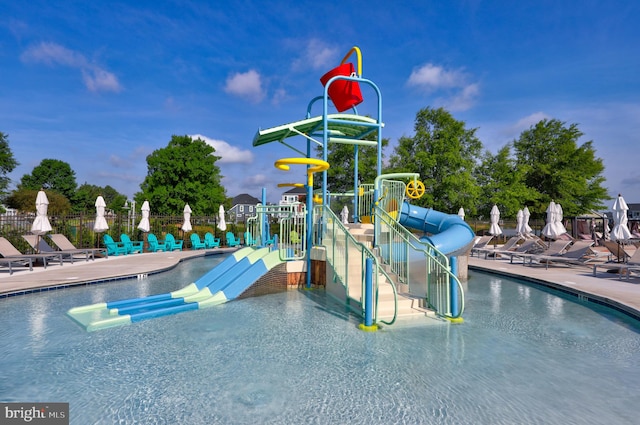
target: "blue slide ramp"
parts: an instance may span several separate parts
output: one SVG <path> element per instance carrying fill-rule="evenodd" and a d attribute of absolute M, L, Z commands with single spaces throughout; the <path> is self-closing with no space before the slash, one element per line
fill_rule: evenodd
<path fill-rule="evenodd" d="M 399 216 L 398 223 L 405 227 L 422 231 L 432 235 L 420 237 L 420 241 L 427 242 L 432 245 L 439 251 L 448 256 L 454 256 L 463 252 L 470 247 L 475 237 L 475 234 L 469 225 L 461 218 L 457 215 L 453 214 L 448 214 L 431 209 L 412 205 L 404 201 Z"/>
<path fill-rule="evenodd" d="M 271 251 L 267 248 L 259 249 L 245 248 L 236 252 L 203 276 L 195 282 L 177 291 L 141 298 L 104 303 L 99 303 L 70 309 L 67 314 L 75 321 L 88 331 L 92 331 L 141 321 L 149 319 L 213 306 L 232 300 L 241 294 L 259 278 L 281 262 L 277 251 Z"/>

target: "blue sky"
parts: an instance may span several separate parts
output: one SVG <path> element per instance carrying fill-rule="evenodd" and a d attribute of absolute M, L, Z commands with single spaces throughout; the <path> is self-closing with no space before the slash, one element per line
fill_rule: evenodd
<path fill-rule="evenodd" d="M 628 202 L 640 202 L 640 5 L 633 1 L 376 1 L 325 2 L 245 1 L 222 2 L 204 1 L 39 1 L 19 2 L 0 0 L 0 131 L 8 134 L 11 148 L 20 165 L 10 176 L 15 183 L 47 157 L 68 162 L 76 173 L 78 184 L 110 185 L 131 197 L 138 190 L 147 172 L 146 155 L 167 145 L 172 135 L 200 135 L 215 146 L 229 197 L 245 192 L 257 197 L 266 186 L 270 202 L 281 197 L 276 183 L 305 180 L 302 169 L 286 173 L 273 168 L 276 159 L 298 155 L 274 144 L 253 148 L 251 143 L 256 131 L 304 118 L 308 102 L 323 91 L 318 78 L 336 65 L 354 44 L 363 51 L 363 76 L 375 82 L 382 92 L 384 133 L 394 144 L 401 135 L 412 136 L 415 114 L 422 108 L 443 106 L 474 129 L 486 148 L 494 153 L 542 118 L 556 118 L 569 124 L 577 123 L 584 135 L 580 142 L 593 141 L 597 156 L 603 159 L 610 196 L 621 192 Z M 363 88 L 365 101 L 358 109 L 364 115 L 375 102 L 374 96 Z"/>

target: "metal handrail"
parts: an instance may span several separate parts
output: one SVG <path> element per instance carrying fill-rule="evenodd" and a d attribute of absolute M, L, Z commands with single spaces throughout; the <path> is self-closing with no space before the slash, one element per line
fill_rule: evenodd
<path fill-rule="evenodd" d="M 410 294 L 413 290 L 420 290 L 421 281 L 414 285 L 410 278 L 411 272 L 411 252 L 424 256 L 425 262 L 425 280 L 426 290 L 424 294 L 427 302 L 438 314 L 445 317 L 456 318 L 460 317 L 464 310 L 464 290 L 457 276 L 451 272 L 447 256 L 442 253 L 430 244 L 421 241 L 412 233 L 397 223 L 396 219 L 390 215 L 383 209 L 378 206 L 373 206 L 377 224 L 385 227 L 386 239 L 377 241 L 378 246 L 381 250 L 380 256 L 390 267 L 392 272 L 396 274 L 401 282 L 408 285 Z M 452 279 L 454 281 L 460 294 L 459 312 L 450 312 L 451 302 L 451 290 L 449 284 Z M 416 295 L 424 295 L 420 293 Z"/>
<path fill-rule="evenodd" d="M 397 289 L 392 279 L 380 265 L 377 256 L 363 244 L 355 239 L 330 208 L 324 205 L 318 205 L 314 207 L 314 223 L 318 223 L 319 229 L 322 234 L 319 243 L 326 247 L 327 260 L 334 270 L 334 276 L 339 279 L 345 290 L 347 298 L 349 298 L 349 278 L 348 267 L 353 267 L 355 264 L 355 260 L 349 265 L 348 250 L 349 243 L 355 246 L 360 252 L 361 297 L 360 301 L 363 308 L 363 297 L 365 290 L 364 270 L 365 258 L 371 258 L 373 263 L 373 269 L 374 303 L 374 310 L 372 315 L 374 322 L 378 322 L 378 302 L 379 274 L 384 275 L 392 288 L 394 296 L 394 311 L 393 318 L 389 322 L 382 320 L 379 322 L 389 325 L 393 324 L 397 320 L 398 302 L 398 296 Z M 336 236 L 345 239 L 345 250 L 341 258 L 344 259 L 344 268 L 336 261 L 339 257 L 336 254 Z M 326 239 L 331 239 L 331 247 L 326 245 Z M 330 238 L 329 236 L 329 225 L 331 225 L 333 230 Z"/>

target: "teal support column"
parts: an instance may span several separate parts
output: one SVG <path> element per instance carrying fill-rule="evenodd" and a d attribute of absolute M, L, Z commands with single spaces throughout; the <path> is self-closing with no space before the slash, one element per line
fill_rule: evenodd
<path fill-rule="evenodd" d="M 377 326 L 373 321 L 373 278 L 372 280 L 373 272 L 373 262 L 371 258 L 367 258 L 365 261 L 365 285 L 364 308 L 365 312 L 364 317 L 364 323 L 359 325 L 359 329 L 366 331 L 375 331 L 379 328 Z"/>
<path fill-rule="evenodd" d="M 307 202 L 306 235 L 305 234 L 306 242 L 306 262 L 307 266 L 306 279 L 306 288 L 309 289 L 311 288 L 311 269 L 312 271 L 311 262 L 311 250 L 313 243 L 312 239 L 313 235 L 313 187 L 307 184 Z"/>
<path fill-rule="evenodd" d="M 458 290 L 458 286 L 456 281 L 452 276 L 449 281 L 450 289 L 450 310 L 452 315 L 456 315 L 458 313 L 460 306 L 460 294 Z M 454 276 L 457 276 L 458 272 L 457 257 L 450 257 L 449 259 L 451 271 Z M 458 321 L 462 318 L 456 318 Z"/>

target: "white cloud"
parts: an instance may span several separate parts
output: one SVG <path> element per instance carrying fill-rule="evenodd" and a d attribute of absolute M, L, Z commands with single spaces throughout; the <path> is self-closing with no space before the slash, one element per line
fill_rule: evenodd
<path fill-rule="evenodd" d="M 120 85 L 115 75 L 100 68 L 95 67 L 87 70 L 83 69 L 82 71 L 83 79 L 87 88 L 92 92 L 109 91 L 117 92 L 121 90 Z"/>
<path fill-rule="evenodd" d="M 236 73 L 226 79 L 225 92 L 230 94 L 245 98 L 255 103 L 261 102 L 265 95 L 262 85 L 262 79 L 260 74 L 254 70 L 250 70 L 245 73 Z"/>
<path fill-rule="evenodd" d="M 328 70 L 338 65 L 338 49 L 330 46 L 318 39 L 310 39 L 302 50 L 303 54 L 292 62 L 292 68 L 297 71 L 301 71 L 311 69 L 317 70 L 318 69 Z"/>
<path fill-rule="evenodd" d="M 281 104 L 282 102 L 288 98 L 288 95 L 285 89 L 279 89 L 274 92 L 272 99 L 272 104 L 277 105 Z"/>
<path fill-rule="evenodd" d="M 430 90 L 436 90 L 442 88 L 450 88 L 461 87 L 465 85 L 465 75 L 459 70 L 448 71 L 441 67 L 429 63 L 421 67 L 412 71 L 407 84 L 411 86 L 416 86 Z"/>
<path fill-rule="evenodd" d="M 469 82 L 470 76 L 461 69 L 453 70 L 448 70 L 440 66 L 429 63 L 413 70 L 406 84 L 411 87 L 416 87 L 426 93 L 430 93 L 440 91 L 447 91 L 447 96 L 438 99 L 438 103 L 444 104 L 449 109 L 453 111 L 462 111 L 471 108 L 480 92 L 479 84 L 475 82 Z"/>
<path fill-rule="evenodd" d="M 250 164 L 254 161 L 253 152 L 249 150 L 243 150 L 237 147 L 233 146 L 226 142 L 221 140 L 213 139 L 207 137 L 199 134 L 189 136 L 193 139 L 197 139 L 200 138 L 215 149 L 215 155 L 222 158 L 218 161 L 221 163 L 241 163 Z"/>
<path fill-rule="evenodd" d="M 108 91 L 119 92 L 122 88 L 116 76 L 112 73 L 90 62 L 81 54 L 58 44 L 50 42 L 43 42 L 38 45 L 31 46 L 21 54 L 21 61 L 29 63 L 43 63 L 49 65 L 59 65 L 79 69 L 81 72 L 84 83 L 88 90 L 93 92 Z"/>
<path fill-rule="evenodd" d="M 462 111 L 470 109 L 473 105 L 475 100 L 479 93 L 479 88 L 478 84 L 471 84 L 466 86 L 459 92 L 451 98 L 444 102 L 448 109 L 454 112 L 457 111 Z"/>
<path fill-rule="evenodd" d="M 516 137 L 524 131 L 529 129 L 532 126 L 545 119 L 550 119 L 551 117 L 545 113 L 541 111 L 530 114 L 520 119 L 514 124 L 506 128 L 504 132 L 505 136 L 512 138 Z"/>
<path fill-rule="evenodd" d="M 253 175 L 247 176 L 244 180 L 244 182 L 248 185 L 263 185 L 270 182 L 266 175 L 262 174 L 255 174 L 257 175 Z"/>

